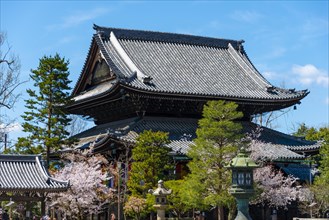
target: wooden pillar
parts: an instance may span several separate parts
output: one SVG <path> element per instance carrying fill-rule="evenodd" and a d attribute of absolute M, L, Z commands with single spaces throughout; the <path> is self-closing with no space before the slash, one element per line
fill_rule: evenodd
<path fill-rule="evenodd" d="M 46 213 L 45 200 L 44 196 L 41 202 L 41 214 L 43 217 Z"/>

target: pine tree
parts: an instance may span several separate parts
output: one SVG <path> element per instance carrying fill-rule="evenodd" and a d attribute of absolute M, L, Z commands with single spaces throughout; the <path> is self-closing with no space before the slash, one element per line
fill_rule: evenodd
<path fill-rule="evenodd" d="M 238 144 L 241 139 L 241 132 L 242 126 L 236 121 L 244 115 L 236 110 L 238 105 L 232 102 L 216 101 L 210 101 L 204 106 L 203 113 L 203 118 L 199 120 L 199 126 L 196 132 L 198 137 L 194 140 L 195 144 L 191 146 L 188 155 L 192 160 L 188 163 L 191 173 L 187 177 L 187 183 L 191 182 L 191 186 L 198 186 L 194 189 L 196 193 L 204 203 L 206 205 L 218 208 L 218 219 L 223 219 L 223 206 L 229 206 L 234 200 L 228 193 L 228 189 L 230 185 L 230 173 L 224 166 L 236 153 Z M 201 184 L 194 184 L 196 183 L 203 183 Z"/>
<path fill-rule="evenodd" d="M 34 70 L 31 70 L 30 78 L 34 81 L 34 87 L 26 90 L 30 97 L 30 98 L 24 101 L 26 102 L 25 106 L 27 109 L 22 117 L 25 121 L 22 125 L 23 131 L 30 134 L 26 137 L 19 138 L 15 148 L 18 153 L 35 154 L 46 153 L 46 157 L 47 165 L 49 165 L 49 155 L 51 150 L 55 151 L 61 148 L 61 146 L 68 143 L 68 133 L 64 128 L 69 124 L 70 120 L 64 110 L 65 105 L 70 102 L 69 92 L 70 88 L 69 85 L 71 81 L 68 79 L 69 73 L 68 68 L 69 62 L 57 54 L 54 56 L 45 56 L 40 59 L 38 68 Z"/>
<path fill-rule="evenodd" d="M 156 186 L 159 179 L 165 180 L 169 179 L 169 173 L 172 168 L 171 157 L 169 156 L 170 148 L 165 145 L 168 144 L 168 134 L 160 131 L 155 132 L 151 131 L 145 131 L 140 134 L 137 140 L 136 146 L 132 150 L 132 160 L 133 160 L 128 183 L 128 188 L 132 193 L 133 196 L 140 196 L 145 197 L 148 190 Z"/>

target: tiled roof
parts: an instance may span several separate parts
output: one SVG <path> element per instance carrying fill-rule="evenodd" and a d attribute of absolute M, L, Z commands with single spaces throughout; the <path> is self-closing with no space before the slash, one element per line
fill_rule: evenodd
<path fill-rule="evenodd" d="M 264 127 L 260 127 L 261 131 L 260 132 L 261 134 L 259 139 L 263 141 L 263 142 L 286 146 L 287 148 L 291 150 L 304 149 L 319 149 L 320 147 L 320 142 L 306 140 L 303 138 L 290 135 L 268 128 Z M 253 123 L 246 123 L 245 126 L 245 130 L 246 132 L 255 131 L 258 125 Z"/>
<path fill-rule="evenodd" d="M 305 156 L 294 152 L 288 149 L 287 146 L 283 145 L 274 144 L 266 142 L 261 145 L 262 151 L 263 152 L 258 152 L 259 157 L 264 158 L 270 158 L 274 160 L 297 159 L 301 159 L 305 158 Z"/>
<path fill-rule="evenodd" d="M 23 192 L 27 191 L 42 192 L 51 192 L 64 191 L 68 189 L 69 183 L 67 182 L 56 180 L 49 176 L 45 168 L 40 161 L 41 157 L 37 155 L 0 155 L 0 192 L 15 192 L 19 191 Z"/>
<path fill-rule="evenodd" d="M 134 143 L 139 134 L 145 130 L 162 131 L 169 133 L 169 139 L 171 142 L 168 146 L 173 149 L 174 152 L 178 154 L 185 154 L 192 143 L 196 136 L 195 132 L 198 126 L 198 119 L 178 118 L 156 117 L 149 117 L 139 118 L 137 117 L 96 126 L 75 136 L 80 139 L 77 147 L 87 146 L 92 143 L 93 143 L 96 149 L 105 139 L 110 138 L 127 142 Z M 267 153 L 272 154 L 275 158 L 288 159 L 300 159 L 305 157 L 290 150 L 289 147 L 296 146 L 306 146 L 315 148 L 317 146 L 317 142 L 311 142 L 299 139 L 273 130 L 268 128 L 262 128 L 261 136 L 258 139 L 266 143 L 264 151 Z M 244 131 L 250 133 L 251 131 L 256 129 L 257 125 L 250 122 L 244 122 L 242 123 Z"/>
<path fill-rule="evenodd" d="M 319 150 L 320 146 L 321 146 L 321 142 L 316 142 L 316 143 L 312 145 L 308 145 L 294 146 L 288 146 L 287 148 L 290 150 L 298 152 L 309 151 Z"/>
<path fill-rule="evenodd" d="M 97 32 L 94 36 L 96 42 L 110 67 L 120 79 L 119 82 L 129 87 L 145 91 L 163 93 L 187 95 L 216 96 L 215 97 L 251 100 L 286 100 L 295 99 L 299 100 L 308 94 L 307 90 L 300 91 L 280 89 L 273 86 L 257 71 L 248 58 L 240 41 L 178 34 L 145 31 L 129 30 L 113 28 L 106 28 L 95 26 Z M 150 81 L 145 82 L 138 77 L 140 74 L 146 77 L 150 77 Z M 115 41 L 110 39 L 115 37 Z"/>
<path fill-rule="evenodd" d="M 303 164 L 283 164 L 277 163 L 279 164 L 275 164 L 288 175 L 292 175 L 299 178 L 300 180 L 309 182 L 313 177 L 311 173 L 311 169 L 310 166 Z"/>
<path fill-rule="evenodd" d="M 228 43 L 231 43 L 234 47 L 238 47 L 238 40 L 223 39 L 207 37 L 173 33 L 138 30 L 126 29 L 106 27 L 102 27 L 94 24 L 94 29 L 99 33 L 106 35 L 104 36 L 109 36 L 111 32 L 114 32 L 117 38 L 119 39 L 147 41 L 154 41 L 168 43 L 176 43 L 189 45 L 194 45 L 212 47 L 216 47 L 220 48 L 223 47 L 227 47 Z"/>

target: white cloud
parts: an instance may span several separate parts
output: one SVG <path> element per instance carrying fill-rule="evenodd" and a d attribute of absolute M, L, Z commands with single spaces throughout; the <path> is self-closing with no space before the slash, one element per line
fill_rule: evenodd
<path fill-rule="evenodd" d="M 78 25 L 86 21 L 91 20 L 104 14 L 108 11 L 107 10 L 103 8 L 98 8 L 91 10 L 92 11 L 78 13 L 74 15 L 72 15 L 66 18 L 65 21 L 62 26 L 65 28 L 66 27 L 70 27 Z"/>
<path fill-rule="evenodd" d="M 254 11 L 242 11 L 238 10 L 240 11 L 234 11 L 232 15 L 230 16 L 234 19 L 238 21 L 250 23 L 258 22 L 257 21 L 262 18 L 262 15 Z"/>
<path fill-rule="evenodd" d="M 307 85 L 313 84 L 313 83 L 327 87 L 328 87 L 329 81 L 328 73 L 323 70 L 318 69 L 318 68 L 311 64 L 309 64 L 302 66 L 298 65 L 294 65 L 292 68 L 292 72 L 297 75 L 298 79 L 297 80 L 301 83 Z"/>
<path fill-rule="evenodd" d="M 265 78 L 269 80 L 277 78 L 278 74 L 276 72 L 266 71 L 261 74 L 265 77 Z"/>
<path fill-rule="evenodd" d="M 1 124 L 0 125 L 0 131 L 7 133 L 10 132 L 18 132 L 22 131 L 22 127 L 19 123 L 15 122 L 17 123 L 12 123 L 6 126 L 7 125 Z"/>
<path fill-rule="evenodd" d="M 109 10 L 108 9 L 100 8 L 94 8 L 96 9 L 85 11 L 81 11 L 64 18 L 62 23 L 58 24 L 50 25 L 46 28 L 49 30 L 55 30 L 68 28 L 76 26 L 84 22 L 92 20 L 109 12 Z"/>

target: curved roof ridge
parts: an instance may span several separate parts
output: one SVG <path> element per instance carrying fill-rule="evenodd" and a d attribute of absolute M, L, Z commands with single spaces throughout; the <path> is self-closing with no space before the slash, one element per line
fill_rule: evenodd
<path fill-rule="evenodd" d="M 235 50 L 231 44 L 229 44 L 228 49 L 229 52 L 232 56 L 237 62 L 245 72 L 245 73 L 249 73 L 249 76 L 261 87 L 266 86 L 264 87 L 271 86 L 272 86 L 269 82 L 265 81 L 263 77 L 260 77 L 260 73 L 254 68 L 251 68 L 250 64 L 249 66 L 245 59 L 243 59 L 239 53 Z"/>
<path fill-rule="evenodd" d="M 188 34 L 181 34 L 166 32 L 155 31 L 137 30 L 132 29 L 116 28 L 100 26 L 94 24 L 93 28 L 99 33 L 109 36 L 110 32 L 114 32 L 117 38 L 120 39 L 141 40 L 146 41 L 153 41 L 173 43 L 188 44 L 213 47 L 227 48 L 230 42 L 236 49 L 238 47 L 239 41 L 230 39 L 224 39 L 212 37 L 200 36 Z"/>
<path fill-rule="evenodd" d="M 133 73 L 136 73 L 138 79 L 142 82 L 148 82 L 152 79 L 151 77 L 144 74 L 135 64 L 131 59 L 124 49 L 122 47 L 116 37 L 114 33 L 114 32 L 111 31 L 109 39 L 114 48 L 123 61 Z"/>
<path fill-rule="evenodd" d="M 271 84 L 258 70 L 250 59 L 243 46 L 241 46 L 241 57 L 249 67 L 256 70 L 259 75 L 266 83 Z"/>
<path fill-rule="evenodd" d="M 69 183 L 69 179 L 68 181 L 58 180 L 50 176 L 46 169 L 45 168 L 41 163 L 40 159 L 38 158 L 41 156 L 36 156 L 35 159 L 37 166 L 38 169 L 43 177 L 48 181 L 48 180 L 52 180 L 52 181 L 67 185 L 68 187 Z"/>
<path fill-rule="evenodd" d="M 96 38 L 92 37 L 91 42 L 89 47 L 88 52 L 83 65 L 82 69 L 81 69 L 79 77 L 74 86 L 72 90 L 71 95 L 73 95 L 77 93 L 79 88 L 78 84 L 80 83 L 83 76 L 83 72 L 85 69 L 87 65 L 88 59 L 90 56 L 92 49 L 95 39 Z"/>

